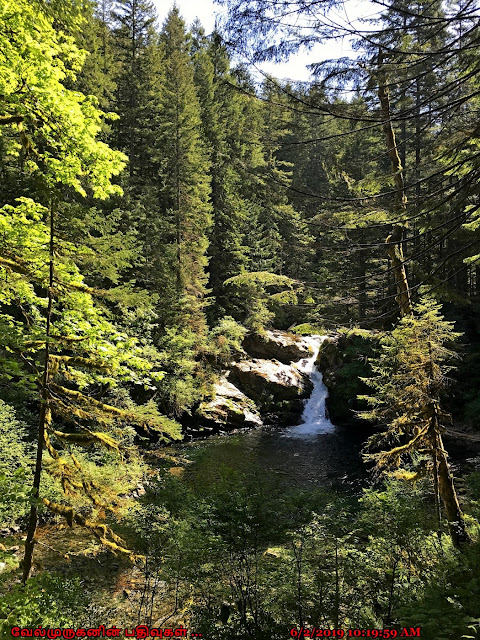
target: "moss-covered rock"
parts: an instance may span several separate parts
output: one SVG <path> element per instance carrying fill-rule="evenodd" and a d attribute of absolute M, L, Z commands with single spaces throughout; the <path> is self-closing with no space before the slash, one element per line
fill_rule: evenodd
<path fill-rule="evenodd" d="M 364 330 L 355 329 L 353 330 L 342 330 L 333 336 L 326 339 L 322 344 L 316 364 L 323 375 L 323 380 L 329 392 L 327 403 L 328 414 L 332 422 L 339 425 L 347 425 L 362 422 L 356 416 L 355 412 L 367 408 L 356 396 L 369 393 L 369 388 L 360 378 L 371 376 L 371 370 L 367 360 L 379 348 L 379 333 Z"/>
<path fill-rule="evenodd" d="M 304 404 L 303 400 L 310 395 L 313 385 L 309 377 L 300 371 L 295 362 L 312 356 L 312 348 L 305 338 L 279 331 L 267 331 L 262 336 L 251 334 L 243 342 L 244 352 L 241 360 L 231 365 L 230 371 L 226 371 L 215 387 L 213 396 L 204 400 L 192 414 L 183 416 L 182 421 L 186 434 L 192 436 L 201 436 L 241 428 L 255 427 L 265 423 L 274 423 L 295 424 L 300 418 Z M 262 354 L 264 358 L 248 358 L 252 354 Z"/>

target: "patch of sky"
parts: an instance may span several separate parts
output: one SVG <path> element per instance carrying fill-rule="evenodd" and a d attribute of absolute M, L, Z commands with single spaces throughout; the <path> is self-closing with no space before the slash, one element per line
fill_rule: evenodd
<path fill-rule="evenodd" d="M 369 0 L 346 0 L 340 7 L 330 10 L 327 16 L 322 18 L 325 25 L 336 26 L 339 34 L 337 38 L 314 44 L 310 49 L 301 49 L 287 61 L 278 63 L 272 62 L 265 62 L 258 64 L 256 68 L 249 65 L 249 60 L 238 60 L 247 64 L 256 78 L 261 79 L 262 75 L 267 74 L 282 80 L 289 80 L 295 82 L 306 82 L 312 80 L 312 74 L 310 65 L 326 60 L 330 60 L 347 57 L 354 58 L 358 55 L 352 47 L 353 32 L 358 29 L 373 29 L 375 21 L 378 17 L 378 6 Z M 224 10 L 211 0 L 177 0 L 176 4 L 179 8 L 182 16 L 189 26 L 198 18 L 208 34 L 214 29 L 216 21 L 220 19 Z M 169 5 L 162 0 L 155 0 L 160 25 L 173 5 Z M 308 28 L 308 24 L 304 23 L 303 27 Z M 369 27 L 364 20 L 369 20 Z"/>

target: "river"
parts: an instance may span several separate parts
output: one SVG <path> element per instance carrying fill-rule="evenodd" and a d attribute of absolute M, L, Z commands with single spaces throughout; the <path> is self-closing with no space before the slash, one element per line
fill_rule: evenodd
<path fill-rule="evenodd" d="M 249 475 L 259 472 L 273 474 L 285 485 L 299 488 L 316 487 L 334 488 L 349 494 L 360 492 L 367 481 L 367 474 L 360 452 L 366 433 L 351 427 L 339 427 L 332 424 L 326 414 L 325 404 L 328 393 L 322 379 L 322 374 L 314 367 L 323 336 L 310 336 L 308 340 L 313 350 L 312 356 L 299 361 L 296 366 L 310 377 L 314 386 L 310 398 L 306 401 L 300 424 L 292 426 L 266 426 L 222 436 L 216 436 L 187 443 L 181 446 L 182 453 L 194 463 L 187 468 L 186 478 L 195 483 L 209 483 L 219 476 L 224 466 Z"/>

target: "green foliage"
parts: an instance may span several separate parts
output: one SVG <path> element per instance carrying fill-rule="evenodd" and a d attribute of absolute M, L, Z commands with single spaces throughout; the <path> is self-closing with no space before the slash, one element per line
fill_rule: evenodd
<path fill-rule="evenodd" d="M 17 585 L 6 591 L 2 584 L 2 597 L 0 601 L 0 632 L 6 637 L 10 636 L 11 627 L 34 627 L 41 626 L 45 628 L 50 627 L 76 627 L 76 623 L 80 614 L 86 606 L 83 588 L 79 579 L 66 579 L 54 574 L 45 573 L 37 577 L 33 577 L 25 586 Z"/>
<path fill-rule="evenodd" d="M 270 325 L 275 316 L 275 311 L 271 310 L 276 305 L 296 303 L 296 294 L 294 290 L 295 281 L 287 276 L 261 271 L 263 272 L 250 272 L 242 273 L 225 281 L 224 285 L 231 288 L 238 309 L 237 314 L 246 328 L 260 333 Z"/>
<path fill-rule="evenodd" d="M 413 292 L 425 282 L 460 305 L 478 294 L 480 280 L 470 248 L 478 237 L 478 50 L 472 17 L 443 22 L 451 7 L 419 3 L 415 12 L 402 1 L 386 8 L 382 19 L 389 28 L 374 33 L 355 71 L 341 63 L 317 65 L 314 85 L 266 81 L 259 90 L 244 68 L 230 69 L 230 57 L 218 32 L 207 37 L 198 22 L 189 33 L 176 7 L 157 33 L 153 3 L 145 0 L 110 3 L 12 0 L 0 6 L 0 393 L 13 407 L 0 403 L 0 521 L 8 526 L 23 518 L 28 506 L 31 453 L 18 407 L 39 410 L 39 387 L 44 405 L 47 450 L 41 497 L 55 503 L 54 512 L 76 521 L 94 515 L 89 527 L 99 536 L 113 533 L 95 520 L 102 512 L 124 514 L 125 499 L 146 472 L 134 443 L 139 436 L 165 440 L 180 438 L 180 426 L 171 418 L 193 410 L 211 390 L 216 372 L 241 354 L 245 331 L 295 324 L 298 334 L 317 332 L 340 322 L 385 328 L 395 307 L 392 271 L 383 251 L 386 228 L 398 217 L 391 193 L 394 184 L 378 119 L 376 57 L 379 44 L 385 48 L 393 113 L 400 114 L 395 128 L 411 202 L 404 237 Z M 367 493 L 354 509 L 334 497 L 316 502 L 308 495 L 286 496 L 255 475 L 251 482 L 227 472 L 205 495 L 163 478 L 137 512 L 138 543 L 167 587 L 203 633 L 213 638 L 284 637 L 286 624 L 378 627 L 421 618 L 429 636 L 468 634 L 469 618 L 478 618 L 478 553 L 475 545 L 461 557 L 434 530 L 428 494 L 395 483 Z M 406 318 L 388 335 L 361 330 L 340 331 L 340 358 L 325 376 L 330 388 L 330 416 L 347 422 L 359 394 L 371 407 L 360 415 L 389 426 L 371 441 L 390 449 L 374 455 L 380 469 L 400 468 L 411 479 L 429 465 L 428 411 L 438 411 L 440 433 L 450 418 L 439 408 L 449 375 L 450 340 L 456 335 L 434 304 L 423 302 L 414 319 Z M 44 609 L 43 624 L 71 624 L 58 608 L 77 605 L 61 600 L 61 583 L 54 580 L 44 588 L 59 596 L 51 601 L 31 582 L 28 601 L 7 593 L 12 612 L 22 621 Z M 236 13 L 268 41 L 270 31 L 261 20 L 279 7 L 259 0 L 254 13 Z M 460 399 L 462 415 L 474 422 L 479 402 L 474 390 Z M 301 25 L 291 38 L 269 51 L 278 55 L 298 46 Z M 477 480 L 471 477 L 468 509 L 478 516 Z M 48 301 L 53 304 L 51 334 L 46 337 Z M 314 23 L 309 42 L 327 32 Z M 292 3 L 297 12 L 311 11 L 308 3 Z M 470 350 L 472 372 L 479 356 Z M 49 258 L 53 257 L 53 280 L 50 284 Z M 372 356 L 382 335 L 382 352 Z M 468 320 L 476 332 L 474 310 Z"/>
<path fill-rule="evenodd" d="M 123 283 L 123 296 L 115 289 L 105 293 L 86 284 L 78 266 L 105 249 L 117 253 L 112 260 L 102 260 L 104 280 L 117 283 L 119 271 L 130 265 L 132 234 L 117 235 L 107 248 L 105 230 L 119 224 L 113 215 L 103 226 L 93 210 L 81 212 L 76 221 L 86 229 L 95 229 L 95 221 L 100 237 L 76 246 L 74 233 L 57 224 L 63 200 L 87 195 L 87 187 L 97 199 L 123 193 L 111 180 L 123 169 L 125 156 L 99 141 L 102 114 L 96 107 L 96 100 L 66 87 L 67 81 L 74 82 L 85 55 L 39 6 L 37 11 L 21 0 L 12 4 L 0 17 L 6 24 L 2 32 L 2 109 L 14 114 L 0 125 L 18 125 L 20 145 L 7 135 L 2 151 L 8 156 L 21 154 L 22 172 L 28 176 L 36 199 L 22 195 L 0 209 L 1 250 L 0 273 L 6 284 L 0 295 L 0 337 L 1 381 L 21 390 L 26 400 L 40 399 L 39 447 L 44 443 L 49 455 L 44 467 L 61 486 L 65 495 L 87 498 L 98 511 L 115 511 L 119 489 L 138 479 L 138 465 L 132 463 L 119 486 L 118 473 L 109 475 L 106 463 L 100 475 L 92 461 L 75 454 L 74 446 L 101 446 L 119 455 L 125 448 L 120 427 L 131 424 L 161 439 L 180 438 L 179 425 L 150 406 L 137 414 L 131 400 L 128 407 L 111 404 L 105 394 L 122 384 L 140 385 L 152 392 L 164 374 L 158 368 L 158 354 L 152 346 L 141 342 L 118 329 L 94 300 L 94 296 L 125 302 L 130 283 Z M 47 498 L 39 488 L 42 457 L 37 457 L 33 495 L 52 511 L 88 528 L 105 544 L 118 551 L 122 542 L 107 525 L 100 525 L 64 505 Z M 33 503 L 25 553 L 25 579 L 29 573 L 33 551 L 37 506 Z M 71 224 L 76 205 L 64 204 Z"/>
<path fill-rule="evenodd" d="M 471 637 L 476 638 L 478 634 L 478 620 L 480 616 L 480 607 L 478 595 L 480 587 L 480 547 L 478 542 L 463 553 L 458 553 L 448 548 L 443 550 L 440 563 L 433 574 L 429 576 L 423 589 L 418 595 L 418 599 L 402 607 L 401 615 L 406 625 L 422 625 L 422 635 L 429 640 L 450 640 L 450 638 Z"/>
<path fill-rule="evenodd" d="M 157 575 L 169 585 L 176 584 L 178 602 L 188 607 L 193 623 L 202 633 L 209 627 L 212 638 L 239 637 L 255 631 L 255 637 L 261 637 L 279 627 L 269 612 L 263 611 L 260 603 L 267 597 L 269 586 L 259 571 L 263 562 L 262 557 L 269 542 L 280 542 L 285 539 L 285 533 L 293 520 L 307 520 L 310 512 L 307 506 L 300 507 L 301 501 L 285 495 L 280 497 L 276 483 L 258 475 L 248 479 L 225 467 L 219 481 L 204 492 L 189 487 L 176 479 L 167 476 L 150 484 L 142 503 L 132 515 L 132 524 L 140 547 L 147 556 L 149 573 Z M 219 613 L 223 602 L 232 603 L 232 617 L 227 624 L 219 624 Z M 146 600 L 154 603 L 155 598 L 167 598 L 171 592 L 167 586 L 165 594 L 147 592 Z M 276 514 L 275 521 L 269 516 L 273 510 Z M 306 502 L 311 505 L 314 501 L 311 495 Z M 235 611 L 234 601 L 240 603 Z"/>
<path fill-rule="evenodd" d="M 468 551 L 464 557 L 453 548 L 447 535 L 438 538 L 433 508 L 428 489 L 420 485 L 414 490 L 406 483 L 391 480 L 383 487 L 365 490 L 358 502 L 327 492 L 281 490 L 277 483 L 266 476 L 253 473 L 248 477 L 224 468 L 214 483 L 203 484 L 187 479 L 182 481 L 166 475 L 149 484 L 145 497 L 132 514 L 131 521 L 140 548 L 147 557 L 143 606 L 148 619 L 160 601 L 168 601 L 175 592 L 176 606 L 184 606 L 196 628 L 216 639 L 244 637 L 249 634 L 257 638 L 283 638 L 285 627 L 301 626 L 395 628 L 422 624 L 422 637 L 433 640 L 443 627 L 449 630 L 445 638 L 466 632 L 469 619 L 478 615 L 477 545 Z M 435 616 L 427 614 L 434 598 L 447 598 L 449 604 Z M 152 586 L 160 581 L 165 585 L 160 591 Z"/>
<path fill-rule="evenodd" d="M 361 416 L 367 419 L 383 422 L 387 427 L 384 431 L 369 438 L 368 447 L 378 449 L 365 457 L 374 461 L 377 474 L 392 472 L 398 477 L 416 482 L 424 474 L 432 476 L 439 531 L 441 527 L 440 498 L 443 503 L 452 541 L 457 547 L 471 543 L 450 470 L 442 436 L 452 417 L 441 409 L 441 396 L 446 386 L 446 376 L 451 368 L 445 363 L 455 355 L 447 346 L 458 336 L 453 330 L 453 323 L 445 321 L 440 314 L 440 306 L 429 300 L 424 300 L 415 309 L 416 315 L 405 316 L 394 330 L 384 340 L 383 353 L 371 362 L 374 377 L 365 380 L 375 391 L 376 395 L 362 397 L 370 406 L 370 411 L 359 412 Z M 413 469 L 406 467 L 409 463 Z"/>
<path fill-rule="evenodd" d="M 243 340 L 248 330 L 229 316 L 225 316 L 211 331 L 209 337 L 210 348 L 215 359 L 220 365 L 224 366 L 230 363 L 243 352 L 242 345 Z"/>
<path fill-rule="evenodd" d="M 26 427 L 16 418 L 14 409 L 0 400 L 0 526 L 10 526 L 27 513 L 29 502 L 30 489 L 28 483 L 32 465 L 33 452 L 27 441 L 27 434 Z"/>
<path fill-rule="evenodd" d="M 236 80 L 229 68 L 229 57 L 219 34 L 215 33 L 208 38 L 201 27 L 195 24 L 193 30 L 192 55 L 195 72 L 195 80 L 201 111 L 201 119 L 206 151 L 210 162 L 212 219 L 213 224 L 209 238 L 209 282 L 214 298 L 214 305 L 206 311 L 218 319 L 227 312 L 230 302 L 223 282 L 243 271 L 247 258 L 247 248 L 244 242 L 245 227 L 248 214 L 248 202 L 243 188 L 240 164 L 255 153 L 245 142 L 245 138 L 251 137 L 251 120 L 247 120 L 245 111 L 249 98 L 235 90 Z"/>
<path fill-rule="evenodd" d="M 112 325 L 94 302 L 94 290 L 85 285 L 75 260 L 79 251 L 69 242 L 57 244 L 57 258 L 55 266 L 56 291 L 61 303 L 51 342 L 55 349 L 51 356 L 51 380 L 57 385 L 58 401 L 53 403 L 56 411 L 67 420 L 74 414 L 80 419 L 86 419 L 91 412 L 101 421 L 101 404 L 89 399 L 83 392 L 96 383 L 114 388 L 122 381 L 129 381 L 150 388 L 164 376 L 158 369 L 158 356 L 153 349 L 144 346 Z M 46 290 L 49 276 L 48 265 L 49 228 L 42 220 L 36 204 L 28 199 L 21 199 L 18 207 L 5 206 L 0 212 L 0 226 L 3 232 L 2 247 L 4 254 L 13 257 L 10 264 L 0 264 L 0 269 L 9 275 L 0 295 L 0 303 L 5 312 L 0 313 L 0 335 L 2 339 L 3 379 L 21 387 L 30 395 L 36 395 L 36 377 L 31 374 L 31 370 L 41 370 L 45 341 L 45 317 L 46 299 L 37 293 L 36 285 Z M 157 416 L 150 426 L 174 435 L 178 433 L 174 424 Z M 23 315 L 18 318 L 9 311 L 12 305 L 23 309 Z M 115 412 L 107 411 L 102 418 L 108 424 Z M 74 381 L 79 391 L 66 388 L 70 380 Z M 134 411 L 122 417 L 135 421 Z"/>
<path fill-rule="evenodd" d="M 151 149 L 151 119 L 158 115 L 158 107 L 154 104 L 156 99 L 155 90 L 158 84 L 159 69 L 159 58 L 157 48 L 158 39 L 153 28 L 156 17 L 153 3 L 146 0 L 131 2 L 121 0 L 114 4 L 112 13 L 113 29 L 109 29 L 104 25 L 104 37 L 112 41 L 104 40 L 101 66 L 111 74 L 115 86 L 114 97 L 114 104 L 118 117 L 112 128 L 112 137 L 117 147 L 128 154 L 130 180 L 136 187 L 141 178 L 142 172 L 146 170 L 149 164 L 148 154 Z M 95 51 L 95 42 L 90 42 L 90 48 Z M 109 19 L 108 13 L 104 21 Z"/>
<path fill-rule="evenodd" d="M 303 323 L 290 328 L 289 330 L 293 333 L 297 335 L 303 335 L 307 336 L 316 335 L 325 335 L 329 332 L 321 325 L 317 325 L 313 324 L 306 322 L 308 323 Z"/>
<path fill-rule="evenodd" d="M 429 447 L 431 420 L 429 408 L 433 402 L 437 408 L 440 424 L 445 426 L 449 418 L 438 406 L 440 396 L 447 383 L 447 375 L 452 367 L 445 363 L 456 355 L 447 345 L 460 335 L 453 331 L 453 323 L 445 320 L 440 314 L 440 305 L 425 299 L 415 309 L 416 315 L 404 317 L 392 332 L 385 335 L 382 341 L 382 353 L 369 361 L 375 376 L 363 380 L 376 391 L 374 396 L 361 396 L 370 406 L 371 410 L 358 413 L 362 418 L 387 423 L 387 429 L 384 433 L 371 437 L 370 442 L 374 447 L 384 443 L 397 443 L 401 445 L 372 455 L 379 469 L 398 469 L 420 449 Z"/>
<path fill-rule="evenodd" d="M 172 327 L 165 330 L 164 334 L 158 340 L 158 346 L 160 362 L 167 375 L 156 384 L 161 394 L 161 407 L 164 411 L 174 415 L 180 415 L 205 395 L 209 387 L 210 377 L 208 371 L 197 359 L 197 354 L 199 350 L 207 351 L 205 340 L 199 341 L 199 336 L 189 328 Z"/>
<path fill-rule="evenodd" d="M 165 54 L 164 61 L 165 77 L 160 96 L 161 116 L 156 143 L 156 155 L 161 158 L 162 189 L 160 195 L 164 213 L 171 224 L 171 232 L 174 236 L 175 258 L 171 266 L 175 280 L 175 291 L 177 302 L 173 319 L 179 326 L 189 328 L 200 336 L 204 333 L 203 299 L 206 294 L 207 277 L 206 273 L 208 240 L 207 235 L 212 223 L 211 214 L 209 164 L 201 135 L 201 119 L 200 106 L 194 81 L 194 70 L 190 56 L 190 38 L 185 29 L 185 24 L 180 16 L 178 8 L 174 7 L 170 12 L 163 26 L 160 38 Z"/>
<path fill-rule="evenodd" d="M 74 85 L 76 89 L 86 95 L 93 96 L 98 100 L 99 107 L 104 111 L 110 111 L 113 106 L 114 94 L 116 88 L 115 73 L 118 62 L 115 57 L 113 49 L 113 36 L 109 26 L 109 4 L 107 0 L 97 3 L 93 0 L 81 3 L 82 21 L 78 28 L 74 29 L 74 35 L 79 48 L 87 52 L 84 64 L 78 73 Z M 104 135 L 110 133 L 110 126 L 105 121 L 102 128 Z"/>
<path fill-rule="evenodd" d="M 13 407 L 0 400 L 0 527 L 11 527 L 24 524 L 26 516 L 30 507 L 32 491 L 31 484 L 34 465 L 34 449 L 31 442 L 31 425 L 23 420 L 19 420 Z M 42 495 L 52 500 L 58 501 L 62 499 L 63 495 L 62 487 L 48 473 L 42 472 Z"/>
<path fill-rule="evenodd" d="M 26 167 L 33 173 L 39 172 L 51 187 L 61 182 L 84 194 L 86 181 L 98 198 L 119 192 L 119 188 L 111 183 L 110 177 L 119 173 L 123 166 L 124 156 L 97 140 L 103 114 L 95 107 L 95 101 L 65 88 L 65 80 L 74 78 L 83 63 L 85 54 L 75 46 L 73 37 L 54 29 L 52 18 L 37 6 L 23 0 L 14 0 L 0 9 L 0 25 L 2 57 L 0 63 L 0 79 L 1 111 L 15 119 L 8 126 L 17 128 L 18 138 L 5 137 L 7 155 L 18 156 L 22 148 L 26 156 Z M 15 39 L 9 36 L 15 32 Z"/>

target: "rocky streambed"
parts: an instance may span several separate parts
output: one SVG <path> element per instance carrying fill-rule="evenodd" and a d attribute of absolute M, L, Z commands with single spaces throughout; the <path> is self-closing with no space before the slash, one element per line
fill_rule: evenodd
<path fill-rule="evenodd" d="M 304 372 L 299 364 L 303 359 L 313 357 L 313 348 L 308 339 L 279 331 L 268 331 L 261 335 L 248 335 L 242 344 L 244 351 L 240 358 L 224 371 L 219 381 L 215 386 L 211 398 L 205 400 L 196 410 L 187 428 L 187 435 L 194 437 L 229 431 L 240 428 L 258 427 L 264 424 L 294 424 L 299 421 L 304 405 L 304 400 L 310 396 L 313 386 L 308 374 Z"/>
<path fill-rule="evenodd" d="M 249 334 L 243 341 L 243 354 L 223 374 L 215 386 L 211 397 L 206 399 L 196 410 L 186 425 L 186 437 L 200 437 L 262 426 L 274 426 L 299 425 L 302 421 L 300 432 L 313 417 L 301 421 L 306 399 L 310 398 L 312 413 L 319 413 L 315 404 L 318 400 L 334 425 L 367 437 L 375 426 L 359 419 L 356 413 L 367 407 L 357 397 L 370 392 L 363 379 L 372 375 L 368 361 L 378 348 L 379 333 L 372 331 L 355 329 L 342 331 L 322 338 L 321 345 L 312 343 L 312 336 L 303 337 L 282 331 L 266 331 L 263 335 Z M 480 438 L 477 432 L 470 434 L 458 423 L 448 429 L 445 438 L 450 450 L 459 458 L 480 453 Z M 318 387 L 318 394 L 311 398 L 316 374 L 323 378 L 323 391 Z M 308 372 L 301 363 L 312 357 L 315 349 L 319 354 Z"/>

